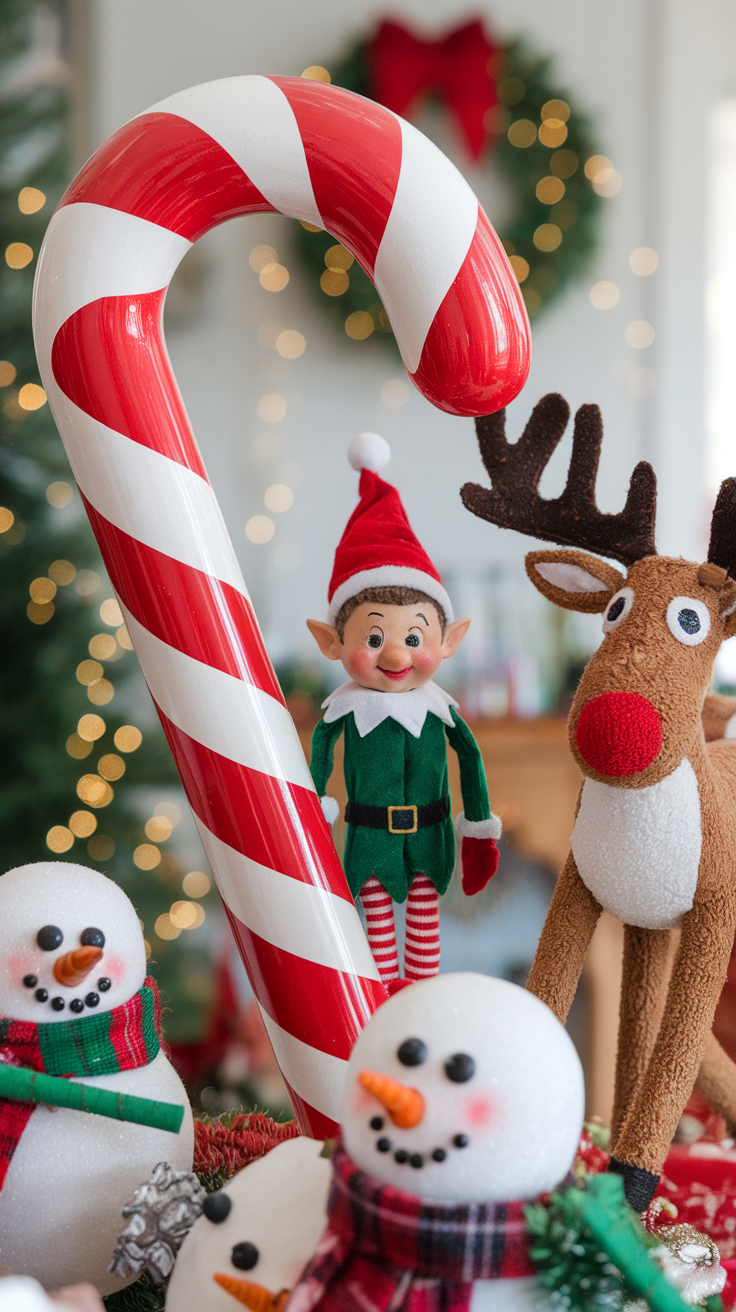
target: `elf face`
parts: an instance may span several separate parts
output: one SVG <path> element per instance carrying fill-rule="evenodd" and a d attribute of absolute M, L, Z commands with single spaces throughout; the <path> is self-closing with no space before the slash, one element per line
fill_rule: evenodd
<path fill-rule="evenodd" d="M 307 623 L 323 654 L 330 659 L 340 660 L 349 676 L 360 686 L 383 692 L 403 692 L 418 688 L 432 679 L 443 660 L 456 651 L 469 625 L 470 620 L 459 620 L 447 625 L 443 636 L 438 614 L 434 606 L 424 602 L 396 605 L 366 601 L 355 609 L 346 621 L 342 642 L 336 629 L 328 624 L 311 620 Z"/>

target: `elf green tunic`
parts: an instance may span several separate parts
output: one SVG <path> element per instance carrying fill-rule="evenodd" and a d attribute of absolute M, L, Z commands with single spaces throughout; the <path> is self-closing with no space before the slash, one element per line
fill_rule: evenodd
<path fill-rule="evenodd" d="M 372 876 L 377 878 L 395 901 L 404 902 L 413 876 L 423 871 L 442 895 L 450 882 L 455 860 L 455 833 L 450 812 L 446 740 L 458 755 L 463 802 L 467 821 L 487 821 L 491 814 L 486 780 L 480 750 L 468 726 L 459 715 L 451 698 L 433 683 L 407 693 L 382 693 L 347 684 L 326 700 L 327 714 L 316 726 L 312 739 L 311 774 L 320 797 L 324 796 L 333 765 L 334 745 L 344 731 L 344 775 L 349 802 L 367 806 L 425 806 L 447 798 L 447 818 L 408 835 L 349 823 L 343 864 L 353 897 Z"/>

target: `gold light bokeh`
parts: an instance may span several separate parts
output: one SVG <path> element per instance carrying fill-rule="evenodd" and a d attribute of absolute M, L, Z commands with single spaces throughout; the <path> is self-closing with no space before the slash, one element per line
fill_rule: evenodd
<path fill-rule="evenodd" d="M 67 826 L 56 825 L 49 830 L 46 836 L 46 843 L 50 850 L 58 854 L 68 851 L 72 846 L 74 842 L 74 835 Z"/>
<path fill-rule="evenodd" d="M 566 190 L 564 182 L 560 178 L 549 175 L 540 180 L 536 187 L 536 197 L 542 204 L 552 205 L 562 200 Z"/>
<path fill-rule="evenodd" d="M 269 245 L 260 244 L 254 247 L 251 251 L 249 257 L 249 261 L 250 267 L 259 274 L 266 265 L 278 262 L 278 253 L 276 249 Z"/>
<path fill-rule="evenodd" d="M 569 149 L 562 149 L 557 151 L 551 156 L 549 164 L 550 172 L 557 177 L 567 179 L 573 176 L 579 165 L 579 159 L 576 153 Z"/>
<path fill-rule="evenodd" d="M 558 118 L 550 117 L 543 122 L 539 129 L 538 135 L 540 143 L 549 148 L 557 148 L 563 145 L 568 135 L 568 129 L 565 123 Z"/>
<path fill-rule="evenodd" d="M 182 884 L 183 891 L 191 898 L 201 898 L 205 896 L 209 893 L 211 886 L 211 881 L 208 875 L 204 872 L 195 870 L 187 873 L 184 877 Z"/>
<path fill-rule="evenodd" d="M 92 743 L 80 737 L 78 733 L 69 736 L 66 741 L 65 748 L 67 753 L 74 759 L 84 759 L 92 752 Z"/>
<path fill-rule="evenodd" d="M 21 213 L 28 215 L 35 213 L 42 209 L 46 202 L 46 196 L 44 192 L 39 189 L 34 187 L 26 186 L 21 189 L 18 196 L 18 207 Z"/>
<path fill-rule="evenodd" d="M 279 263 L 273 262 L 265 265 L 261 270 L 259 274 L 259 280 L 261 287 L 265 290 L 273 293 L 277 293 L 283 290 L 289 284 L 290 276 L 287 268 Z"/>
<path fill-rule="evenodd" d="M 57 559 L 49 567 L 48 574 L 55 584 L 60 587 L 67 586 L 73 582 L 76 575 L 76 568 L 72 563 L 64 559 Z"/>
<path fill-rule="evenodd" d="M 365 340 L 375 331 L 375 325 L 372 317 L 367 311 L 355 311 L 346 318 L 345 325 L 345 331 L 348 336 L 355 340 Z"/>
<path fill-rule="evenodd" d="M 7 247 L 5 253 L 5 261 L 9 268 L 14 269 L 23 269 L 30 263 L 33 258 L 34 253 L 32 248 L 28 244 L 20 242 L 14 242 Z"/>
<path fill-rule="evenodd" d="M 30 411 L 34 411 L 39 409 L 46 404 L 47 398 L 46 392 L 40 385 L 29 383 L 21 387 L 18 396 L 18 404 L 23 410 Z"/>
<path fill-rule="evenodd" d="M 250 518 L 247 522 L 245 528 L 245 533 L 249 541 L 255 544 L 264 544 L 271 540 L 275 531 L 275 526 L 272 520 L 266 516 L 261 515 L 257 515 Z"/>
<path fill-rule="evenodd" d="M 63 480 L 59 480 L 51 483 L 47 488 L 46 493 L 47 501 L 55 508 L 63 508 L 70 503 L 73 497 L 73 489 L 69 483 Z"/>
<path fill-rule="evenodd" d="M 285 484 L 277 483 L 268 487 L 264 495 L 264 501 L 267 509 L 274 513 L 283 513 L 289 510 L 292 506 L 294 502 L 294 492 Z"/>
<path fill-rule="evenodd" d="M 173 825 L 170 819 L 163 815 L 158 814 L 151 817 L 146 823 L 144 829 L 146 835 L 152 842 L 159 843 L 163 842 L 169 839 L 173 830 Z"/>
<path fill-rule="evenodd" d="M 544 122 L 554 120 L 566 124 L 570 116 L 570 108 L 567 102 L 561 99 L 551 99 L 544 104 L 541 111 L 541 117 Z"/>
<path fill-rule="evenodd" d="M 55 611 L 55 606 L 53 602 L 41 604 L 31 601 L 26 608 L 27 617 L 35 624 L 42 625 L 46 623 L 52 618 Z"/>
<path fill-rule="evenodd" d="M 69 820 L 69 828 L 75 837 L 84 838 L 88 838 L 95 832 L 98 823 L 97 818 L 91 812 L 83 810 L 78 810 L 73 813 Z"/>
<path fill-rule="evenodd" d="M 173 925 L 169 913 L 161 914 L 156 920 L 154 927 L 154 932 L 158 938 L 164 941 L 176 940 L 182 931 Z"/>
<path fill-rule="evenodd" d="M 620 291 L 617 285 L 610 281 L 606 280 L 602 280 L 592 286 L 589 293 L 589 300 L 594 307 L 603 310 L 607 310 L 613 308 L 618 302 L 620 298 Z"/>
<path fill-rule="evenodd" d="M 509 257 L 509 261 L 519 284 L 523 283 L 529 275 L 530 267 L 528 261 L 521 256 L 513 255 Z"/>
<path fill-rule="evenodd" d="M 100 680 L 104 672 L 103 667 L 97 660 L 86 659 L 79 663 L 76 669 L 76 677 L 78 682 L 85 686 L 89 686 Z"/>
<path fill-rule="evenodd" d="M 123 617 L 121 609 L 118 602 L 115 598 L 107 598 L 101 604 L 99 610 L 99 615 L 102 622 L 111 627 L 119 627 L 123 622 Z"/>
<path fill-rule="evenodd" d="M 306 347 L 306 340 L 302 333 L 295 330 L 285 330 L 279 334 L 276 340 L 275 346 L 278 353 L 282 358 L 289 359 L 295 359 L 299 357 L 303 354 Z"/>
<path fill-rule="evenodd" d="M 531 120 L 525 119 L 515 121 L 509 128 L 507 133 L 510 143 L 514 146 L 520 148 L 527 148 L 533 144 L 537 137 L 537 129 L 535 124 Z"/>
<path fill-rule="evenodd" d="M 257 407 L 257 411 L 259 418 L 265 422 L 275 423 L 283 419 L 287 410 L 286 400 L 281 395 L 270 393 L 272 394 L 266 394 L 259 399 Z"/>
<path fill-rule="evenodd" d="M 126 625 L 122 625 L 116 632 L 116 638 L 119 645 L 124 651 L 133 651 L 133 644 L 128 630 Z"/>
<path fill-rule="evenodd" d="M 640 350 L 648 348 L 653 342 L 655 338 L 655 330 L 652 324 L 643 320 L 635 320 L 628 325 L 625 331 L 625 338 L 627 345 L 633 349 Z"/>
<path fill-rule="evenodd" d="M 87 695 L 88 699 L 92 704 L 101 706 L 106 705 L 114 698 L 114 685 L 106 678 L 102 678 L 88 686 L 87 691 Z"/>
<path fill-rule="evenodd" d="M 92 657 L 97 661 L 106 660 L 113 656 L 117 648 L 117 642 L 113 635 L 105 633 L 101 633 L 93 636 L 88 645 L 88 649 Z"/>
<path fill-rule="evenodd" d="M 103 736 L 106 730 L 106 723 L 102 717 L 93 713 L 87 713 L 79 719 L 77 727 L 77 735 L 86 742 L 92 742 L 96 741 Z"/>
<path fill-rule="evenodd" d="M 314 80 L 328 84 L 331 83 L 331 77 L 327 69 L 319 65 L 310 65 L 302 72 L 301 77 L 308 80 Z"/>
<path fill-rule="evenodd" d="M 81 596 L 91 596 L 97 591 L 101 583 L 101 578 L 96 572 L 88 569 L 82 569 L 78 571 L 73 584 L 75 591 Z"/>
<path fill-rule="evenodd" d="M 114 792 L 108 783 L 98 775 L 89 773 L 82 776 L 77 785 L 77 794 L 85 804 L 96 809 L 109 805 L 114 796 Z"/>
<path fill-rule="evenodd" d="M 8 361 L 2 360 L 0 363 L 0 388 L 3 388 L 13 383 L 17 375 L 17 371 L 14 365 Z"/>
<path fill-rule="evenodd" d="M 52 601 L 56 594 L 57 590 L 56 584 L 49 577 L 38 577 L 30 583 L 29 592 L 32 600 L 39 604 L 44 604 Z"/>
<path fill-rule="evenodd" d="M 636 275 L 644 277 L 649 276 L 655 272 L 659 264 L 659 257 L 657 253 L 653 248 L 647 247 L 640 247 L 631 252 L 629 259 L 629 267 Z"/>
<path fill-rule="evenodd" d="M 157 847 L 149 843 L 145 843 L 137 846 L 134 851 L 133 856 L 134 863 L 139 869 L 146 870 L 152 870 L 160 864 L 161 860 L 161 853 Z"/>
<path fill-rule="evenodd" d="M 328 269 L 340 271 L 348 271 L 354 263 L 354 256 L 342 245 L 339 243 L 330 247 L 324 255 L 324 263 Z"/>
<path fill-rule="evenodd" d="M 87 852 L 92 859 L 100 861 L 107 861 L 112 857 L 115 851 L 115 843 L 109 836 L 102 834 L 95 834 L 90 840 L 87 845 Z"/>
<path fill-rule="evenodd" d="M 109 753 L 102 756 L 98 762 L 98 772 L 105 780 L 114 782 L 123 776 L 127 766 L 120 756 L 114 753 Z"/>
<path fill-rule="evenodd" d="M 114 735 L 114 743 L 118 750 L 124 752 L 129 753 L 135 751 L 141 744 L 143 735 L 139 729 L 132 725 L 125 725 L 118 728 Z"/>
<path fill-rule="evenodd" d="M 333 297 L 337 297 L 345 293 L 349 286 L 349 277 L 348 273 L 340 269 L 331 269 L 327 268 L 322 274 L 320 278 L 320 286 L 323 292 L 328 295 Z"/>
<path fill-rule="evenodd" d="M 195 904 L 189 901 L 180 900 L 172 904 L 169 914 L 172 924 L 181 929 L 189 929 L 193 928 L 197 920 L 197 911 L 200 910 Z"/>
<path fill-rule="evenodd" d="M 15 517 L 12 511 L 5 507 L 0 507 L 0 533 L 6 533 L 13 525 L 15 521 Z"/>

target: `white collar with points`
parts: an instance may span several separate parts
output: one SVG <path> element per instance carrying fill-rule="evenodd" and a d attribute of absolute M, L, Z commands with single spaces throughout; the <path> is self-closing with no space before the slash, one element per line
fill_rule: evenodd
<path fill-rule="evenodd" d="M 450 727 L 454 725 L 449 706 L 458 707 L 457 701 L 431 681 L 414 690 L 397 693 L 391 693 L 365 688 L 350 680 L 336 689 L 322 704 L 322 709 L 327 709 L 323 719 L 329 724 L 353 711 L 358 734 L 363 738 L 387 718 L 391 717 L 416 738 L 420 737 L 427 713 L 432 713 Z"/>

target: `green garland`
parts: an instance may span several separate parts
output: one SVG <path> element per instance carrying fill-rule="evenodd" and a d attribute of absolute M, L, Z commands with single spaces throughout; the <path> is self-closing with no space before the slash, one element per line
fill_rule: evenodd
<path fill-rule="evenodd" d="M 588 119 L 571 96 L 551 82 L 550 59 L 535 54 L 521 38 L 509 43 L 497 56 L 497 93 L 500 104 L 494 114 L 494 143 L 491 157 L 511 186 L 517 202 L 515 214 L 500 235 L 518 275 L 530 318 L 545 310 L 588 268 L 597 246 L 601 199 L 585 173 L 585 163 L 598 153 Z M 340 295 L 325 294 L 320 285 L 327 264 L 325 257 L 336 241 L 327 233 L 304 224 L 297 226 L 294 245 L 323 308 L 349 336 L 365 337 L 375 332 L 394 342 L 388 318 L 370 279 L 356 263 L 350 266 L 346 288 Z M 329 67 L 332 83 L 362 95 L 369 95 L 368 41 L 360 40 Z M 543 129 L 542 108 L 557 99 L 569 107 L 565 141 L 554 145 L 555 133 Z M 565 187 L 560 199 L 540 200 L 536 190 L 545 178 L 553 197 Z M 345 325 L 351 315 L 358 315 L 353 333 Z M 528 139 L 529 145 L 513 144 Z M 554 142 L 545 146 L 545 137 Z"/>

